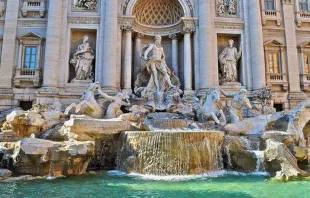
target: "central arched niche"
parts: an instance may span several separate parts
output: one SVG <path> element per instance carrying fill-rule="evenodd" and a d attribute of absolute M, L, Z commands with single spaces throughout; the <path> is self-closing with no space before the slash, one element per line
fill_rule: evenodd
<path fill-rule="evenodd" d="M 135 16 L 135 20 L 139 23 L 148 26 L 156 26 L 158 27 L 163 26 L 167 26 L 176 24 L 181 21 L 182 17 L 184 17 L 184 13 L 183 9 L 178 0 L 137 0 L 136 4 L 134 6 L 132 14 Z"/>

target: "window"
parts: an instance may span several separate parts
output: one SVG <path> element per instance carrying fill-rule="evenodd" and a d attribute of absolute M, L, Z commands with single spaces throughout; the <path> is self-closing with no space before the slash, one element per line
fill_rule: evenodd
<path fill-rule="evenodd" d="M 269 68 L 269 72 L 272 73 L 281 73 L 279 67 L 280 69 L 280 52 L 269 52 L 268 56 Z"/>
<path fill-rule="evenodd" d="M 308 0 L 299 0 L 299 7 L 300 11 L 308 12 L 309 11 L 308 8 Z"/>
<path fill-rule="evenodd" d="M 305 66 L 304 70 L 305 68 L 305 73 L 308 74 L 310 74 L 310 54 L 304 54 L 304 68 Z"/>
<path fill-rule="evenodd" d="M 265 10 L 275 10 L 275 7 L 274 0 L 265 0 Z"/>
<path fill-rule="evenodd" d="M 24 68 L 27 68 L 32 69 L 36 68 L 37 49 L 37 47 L 35 46 L 27 46 L 25 47 L 24 60 Z"/>

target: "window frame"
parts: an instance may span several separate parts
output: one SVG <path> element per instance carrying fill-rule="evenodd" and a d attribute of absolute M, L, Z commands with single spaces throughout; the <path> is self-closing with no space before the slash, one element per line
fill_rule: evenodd
<path fill-rule="evenodd" d="M 34 45 L 26 45 L 24 46 L 23 59 L 22 68 L 25 69 L 36 69 L 38 66 L 38 46 Z M 26 67 L 26 64 L 27 60 L 26 62 L 27 55 L 28 55 L 30 56 L 29 61 L 29 67 Z M 28 48 L 32 49 L 30 50 L 30 54 L 28 54 L 27 54 L 27 50 Z M 35 50 L 35 54 L 32 54 L 33 50 L 33 49 L 37 49 Z M 34 63 L 32 60 L 32 56 L 34 55 Z M 33 66 L 32 68 L 32 64 L 34 64 Z"/>
<path fill-rule="evenodd" d="M 276 4 L 275 0 L 264 0 L 265 11 L 266 10 L 276 10 L 276 7 L 275 2 Z M 270 7 L 268 6 L 272 5 L 272 9 L 270 9 Z"/>
<path fill-rule="evenodd" d="M 308 0 L 298 0 L 299 6 L 299 10 L 302 12 L 309 12 L 309 4 Z"/>

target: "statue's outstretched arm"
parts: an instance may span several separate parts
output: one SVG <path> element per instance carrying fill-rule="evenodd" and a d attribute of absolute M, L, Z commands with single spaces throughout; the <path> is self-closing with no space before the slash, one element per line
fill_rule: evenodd
<path fill-rule="evenodd" d="M 98 89 L 98 93 L 105 98 L 110 101 L 115 101 L 114 97 L 112 97 L 102 91 L 103 90 Z"/>

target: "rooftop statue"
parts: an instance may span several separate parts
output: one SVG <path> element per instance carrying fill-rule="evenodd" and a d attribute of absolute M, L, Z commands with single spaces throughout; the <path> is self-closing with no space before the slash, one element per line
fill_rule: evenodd
<path fill-rule="evenodd" d="M 89 38 L 86 34 L 83 38 L 83 42 L 78 47 L 73 57 L 70 61 L 70 62 L 75 68 L 75 77 L 72 81 L 78 80 L 83 81 L 87 80 L 88 81 L 93 81 L 93 67 L 94 53 L 88 42 Z"/>
<path fill-rule="evenodd" d="M 242 50 L 240 46 L 239 51 L 239 53 L 237 49 L 238 48 L 233 47 L 234 43 L 235 42 L 231 39 L 228 41 L 229 45 L 229 46 L 225 48 L 219 57 L 220 65 L 220 69 L 222 74 L 222 78 L 221 80 L 223 83 L 228 82 L 236 82 L 238 81 L 237 64 L 238 60 L 240 59 L 242 54 Z"/>
<path fill-rule="evenodd" d="M 231 102 L 231 104 L 229 108 L 229 113 L 231 121 L 231 123 L 235 123 L 239 121 L 242 121 L 243 119 L 242 109 L 244 106 L 249 109 L 252 109 L 252 106 L 248 98 L 246 97 L 247 91 L 246 89 L 242 89 L 238 91 L 240 92 L 233 92 L 229 93 L 224 91 L 225 90 L 221 90 L 222 94 L 227 97 L 231 97 L 233 98 Z"/>

